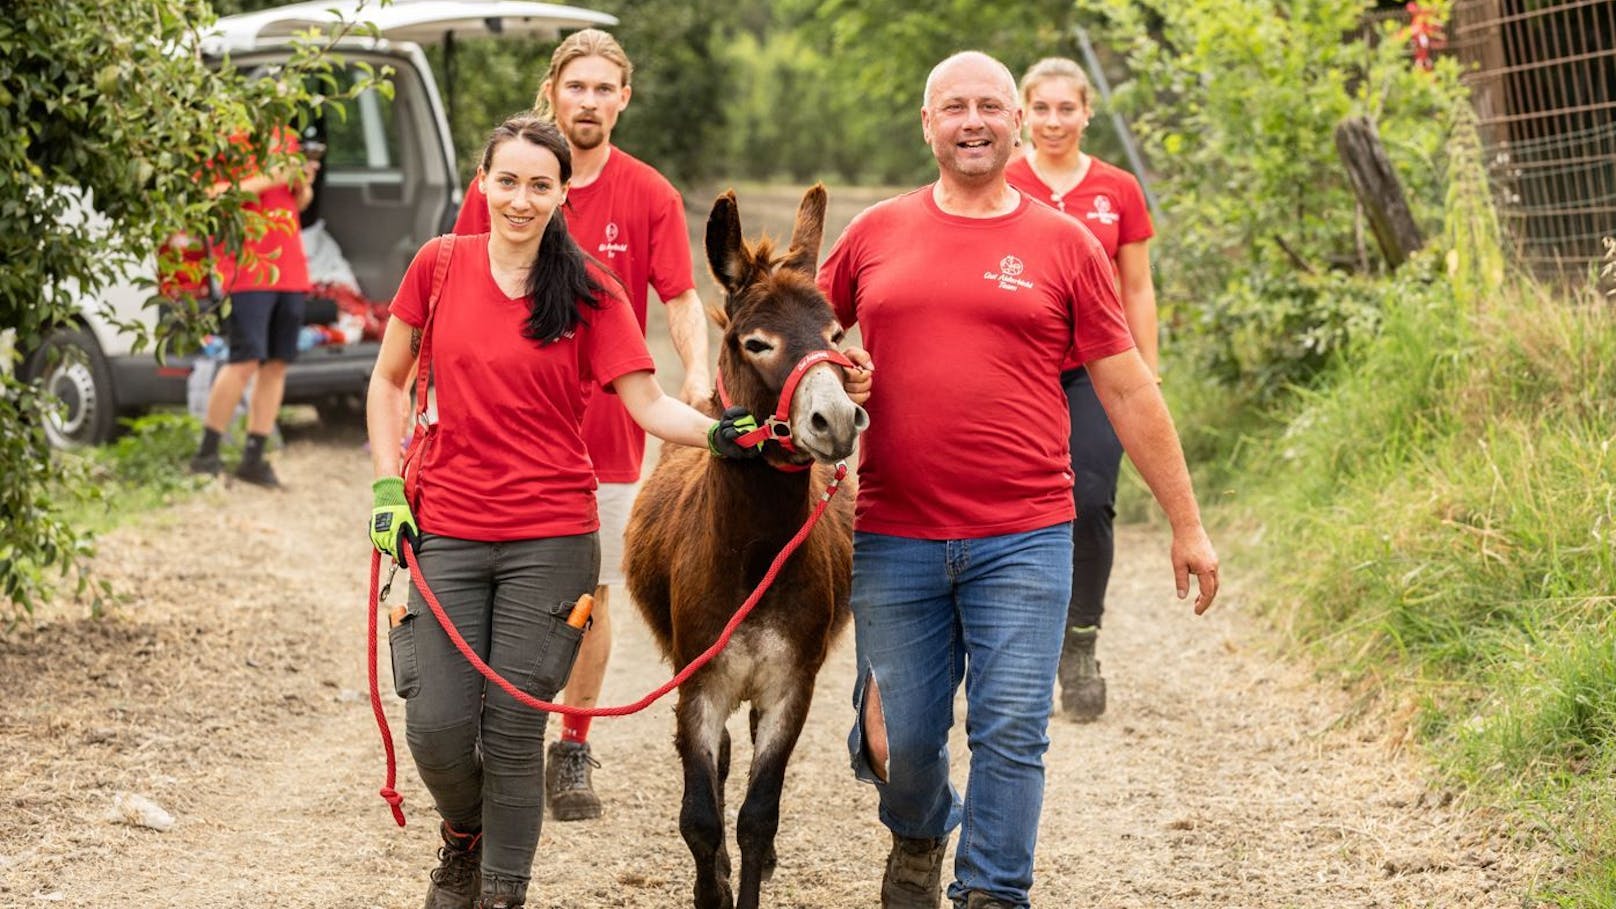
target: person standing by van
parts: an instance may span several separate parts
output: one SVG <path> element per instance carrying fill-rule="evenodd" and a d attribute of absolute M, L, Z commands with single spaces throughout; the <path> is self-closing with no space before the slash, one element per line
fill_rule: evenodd
<path fill-rule="evenodd" d="M 554 121 L 571 147 L 573 174 L 564 215 L 570 233 L 585 252 L 609 268 L 622 283 L 643 333 L 647 327 L 647 288 L 654 288 L 665 306 L 672 342 L 685 370 L 679 397 L 696 406 L 712 395 L 705 310 L 695 288 L 688 232 L 681 195 L 661 173 L 611 143 L 612 130 L 631 99 L 632 63 L 613 35 L 587 28 L 568 37 L 555 50 L 535 102 L 536 114 Z M 622 585 L 622 539 L 641 473 L 646 438 L 617 397 L 594 389 L 583 417 L 583 435 L 599 484 L 601 567 L 591 627 L 563 695 L 563 704 L 576 707 L 594 706 L 600 697 L 612 644 L 610 588 Z M 560 739 L 550 746 L 546 777 L 547 802 L 556 821 L 598 818 L 603 808 L 592 784 L 592 770 L 599 766 L 588 743 L 589 717 L 564 717 Z M 491 229 L 485 197 L 473 181 L 454 229 L 457 235 L 481 234 Z"/>
<path fill-rule="evenodd" d="M 218 180 L 208 191 L 216 196 L 233 187 L 255 196 L 243 208 L 268 222 L 262 235 L 246 239 L 241 257 L 226 252 L 211 262 L 221 292 L 231 303 L 223 324 L 229 345 L 228 361 L 218 372 L 209 392 L 202 438 L 189 467 L 194 474 L 216 475 L 224 469 L 218 446 L 249 381 L 254 383 L 248 406 L 248 433 L 241 460 L 233 474 L 240 480 L 275 489 L 281 484 L 263 453 L 283 400 L 287 365 L 296 359 L 298 335 L 303 323 L 305 297 L 311 286 L 299 226 L 299 188 L 309 174 L 290 163 L 265 171 L 248 136 L 238 136 L 231 141 L 249 149 L 248 169 L 237 182 Z M 295 133 L 281 129 L 271 141 L 268 152 L 278 158 L 301 151 Z"/>

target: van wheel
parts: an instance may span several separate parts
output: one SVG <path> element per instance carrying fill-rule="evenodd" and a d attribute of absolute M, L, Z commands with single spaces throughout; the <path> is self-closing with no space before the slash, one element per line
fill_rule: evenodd
<path fill-rule="evenodd" d="M 59 450 L 106 443 L 116 431 L 116 407 L 110 367 L 93 337 L 81 328 L 59 328 L 50 333 L 41 347 L 30 355 L 23 364 L 21 377 L 55 398 L 44 420 L 45 433 L 50 444 Z"/>

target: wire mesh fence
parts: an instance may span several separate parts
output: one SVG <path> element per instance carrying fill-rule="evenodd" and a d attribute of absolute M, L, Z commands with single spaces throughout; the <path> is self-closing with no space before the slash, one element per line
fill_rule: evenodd
<path fill-rule="evenodd" d="M 1602 239 L 1616 234 L 1616 0 L 1457 0 L 1447 29 L 1448 49 L 1464 64 L 1500 215 L 1513 238 L 1518 259 L 1541 274 L 1583 274 L 1606 253 Z"/>

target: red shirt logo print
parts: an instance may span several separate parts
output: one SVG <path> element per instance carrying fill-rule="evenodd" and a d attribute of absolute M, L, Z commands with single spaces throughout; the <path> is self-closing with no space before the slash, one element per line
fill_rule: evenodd
<path fill-rule="evenodd" d="M 618 243 L 620 232 L 618 225 L 613 221 L 607 223 L 604 230 L 605 241 L 599 245 L 597 252 L 604 254 L 605 258 L 612 259 L 619 253 L 626 253 L 629 247 L 626 242 Z"/>
<path fill-rule="evenodd" d="M 1025 271 L 1025 265 L 1023 261 L 1014 255 L 1006 255 L 998 261 L 998 271 L 991 270 L 984 272 L 983 279 L 996 283 L 999 289 L 1012 292 L 1022 288 L 1030 289 L 1035 285 L 1031 282 L 1018 277 Z"/>
<path fill-rule="evenodd" d="M 1111 200 L 1106 195 L 1096 195 L 1093 204 L 1093 210 L 1085 216 L 1091 220 L 1097 220 L 1106 225 L 1115 224 L 1120 218 L 1120 214 L 1113 210 Z"/>

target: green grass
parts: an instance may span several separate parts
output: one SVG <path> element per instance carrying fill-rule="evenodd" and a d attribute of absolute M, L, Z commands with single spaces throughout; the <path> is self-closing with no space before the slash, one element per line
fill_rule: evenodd
<path fill-rule="evenodd" d="M 1266 579 L 1258 596 L 1324 664 L 1386 703 L 1420 703 L 1419 733 L 1442 770 L 1480 802 L 1509 810 L 1521 830 L 1547 837 L 1563 852 L 1568 872 L 1537 896 L 1563 906 L 1616 906 L 1616 795 L 1609 783 L 1616 766 L 1616 376 L 1616 310 L 1604 303 L 1549 298 L 1530 287 L 1505 287 L 1484 300 L 1465 301 L 1427 261 L 1386 287 L 1383 331 L 1346 352 L 1317 390 L 1296 393 L 1271 430 L 1257 429 L 1211 466 L 1212 483 L 1244 484 L 1218 516 L 1232 525 L 1257 527 L 1255 550 Z"/>
<path fill-rule="evenodd" d="M 130 516 L 168 505 L 204 486 L 206 480 L 188 473 L 188 460 L 194 452 L 200 432 L 199 422 L 183 412 L 159 410 L 124 423 L 124 430 L 111 444 L 62 455 L 69 459 L 78 477 L 71 490 L 63 490 L 58 499 L 62 512 L 74 526 L 98 534 L 114 529 Z"/>

